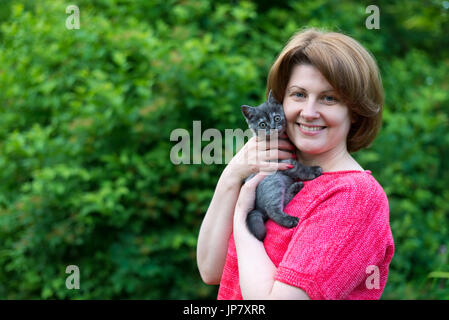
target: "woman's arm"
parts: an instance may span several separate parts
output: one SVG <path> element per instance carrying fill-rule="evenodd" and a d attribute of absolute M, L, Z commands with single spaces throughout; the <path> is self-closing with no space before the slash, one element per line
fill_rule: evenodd
<path fill-rule="evenodd" d="M 202 280 L 207 284 L 219 284 L 225 261 L 229 238 L 232 231 L 233 212 L 235 204 L 237 200 L 242 182 L 241 180 L 233 176 L 226 167 L 218 182 L 212 199 L 201 226 L 198 238 L 197 251 L 197 262 Z"/>
<path fill-rule="evenodd" d="M 233 219 L 236 202 L 244 179 L 252 173 L 262 170 L 268 171 L 279 170 L 284 170 L 288 168 L 286 163 L 270 162 L 270 160 L 285 159 L 290 159 L 293 153 L 279 149 L 294 151 L 295 147 L 287 140 L 283 139 L 279 139 L 277 144 L 266 144 L 254 135 L 234 157 L 224 170 L 218 182 L 212 199 L 201 226 L 198 238 L 197 251 L 197 264 L 203 281 L 208 284 L 219 284 L 225 262 L 229 238 L 233 229 Z"/>
<path fill-rule="evenodd" d="M 244 299 L 256 299 L 260 300 L 275 299 L 293 299 L 302 300 L 309 299 L 308 295 L 301 289 L 275 280 L 275 276 L 277 269 L 267 254 L 263 243 L 255 238 L 248 230 L 246 226 L 246 216 L 253 208 L 257 184 L 264 178 L 263 174 L 258 174 L 241 188 L 240 195 L 237 202 L 233 225 L 238 264 L 240 287 Z"/>

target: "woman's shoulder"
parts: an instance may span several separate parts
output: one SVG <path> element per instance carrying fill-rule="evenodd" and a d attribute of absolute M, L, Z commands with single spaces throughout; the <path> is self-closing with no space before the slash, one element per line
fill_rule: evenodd
<path fill-rule="evenodd" d="M 325 190 L 333 191 L 337 190 L 341 191 L 345 190 L 360 193 L 372 194 L 377 195 L 377 193 L 384 193 L 383 188 L 373 176 L 371 170 L 346 170 L 340 171 L 325 172 L 319 177 L 315 179 L 315 183 L 310 186 L 316 188 L 321 188 Z"/>
<path fill-rule="evenodd" d="M 356 207 L 360 210 L 364 208 L 369 211 L 374 210 L 388 211 L 388 200 L 383 188 L 372 175 L 371 171 L 367 170 L 348 170 L 342 171 L 324 172 L 321 176 L 305 183 L 304 192 L 308 194 L 309 200 L 317 205 L 324 202 L 331 202 L 336 206 L 347 207 L 351 205 Z"/>
<path fill-rule="evenodd" d="M 304 187 L 293 199 L 286 209 L 287 213 L 298 217 L 303 221 L 319 221 L 316 225 L 321 227 L 327 224 L 332 225 L 332 228 L 347 224 L 362 226 L 374 226 L 374 232 L 385 234 L 389 229 L 389 207 L 388 200 L 383 189 L 368 169 L 363 171 L 347 171 L 325 172 L 320 176 L 312 180 L 304 182 Z"/>

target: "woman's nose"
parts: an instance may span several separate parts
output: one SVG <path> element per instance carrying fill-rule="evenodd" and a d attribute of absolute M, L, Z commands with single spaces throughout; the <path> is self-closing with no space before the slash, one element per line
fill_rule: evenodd
<path fill-rule="evenodd" d="M 301 112 L 301 116 L 306 120 L 319 118 L 319 114 L 316 107 L 316 101 L 313 99 L 309 99 L 304 105 L 302 110 Z"/>

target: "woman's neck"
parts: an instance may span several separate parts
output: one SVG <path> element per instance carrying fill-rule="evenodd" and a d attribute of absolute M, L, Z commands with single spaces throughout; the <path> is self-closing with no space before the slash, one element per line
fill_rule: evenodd
<path fill-rule="evenodd" d="M 346 148 L 346 146 L 338 149 L 334 149 L 318 154 L 309 154 L 303 153 L 298 150 L 297 155 L 298 160 L 304 164 L 310 166 L 320 166 L 323 170 L 323 172 L 339 171 L 348 170 L 358 170 L 362 171 L 364 170 L 357 162 L 349 153 Z"/>

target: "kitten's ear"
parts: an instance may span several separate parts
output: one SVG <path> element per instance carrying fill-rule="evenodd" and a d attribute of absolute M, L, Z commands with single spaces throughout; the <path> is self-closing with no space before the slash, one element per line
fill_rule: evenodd
<path fill-rule="evenodd" d="M 268 102 L 271 104 L 280 104 L 274 97 L 272 93 L 272 90 L 270 89 L 268 98 Z"/>
<path fill-rule="evenodd" d="M 241 108 L 242 112 L 246 119 L 251 119 L 253 117 L 254 113 L 254 108 L 250 106 L 246 105 L 242 105 Z"/>

